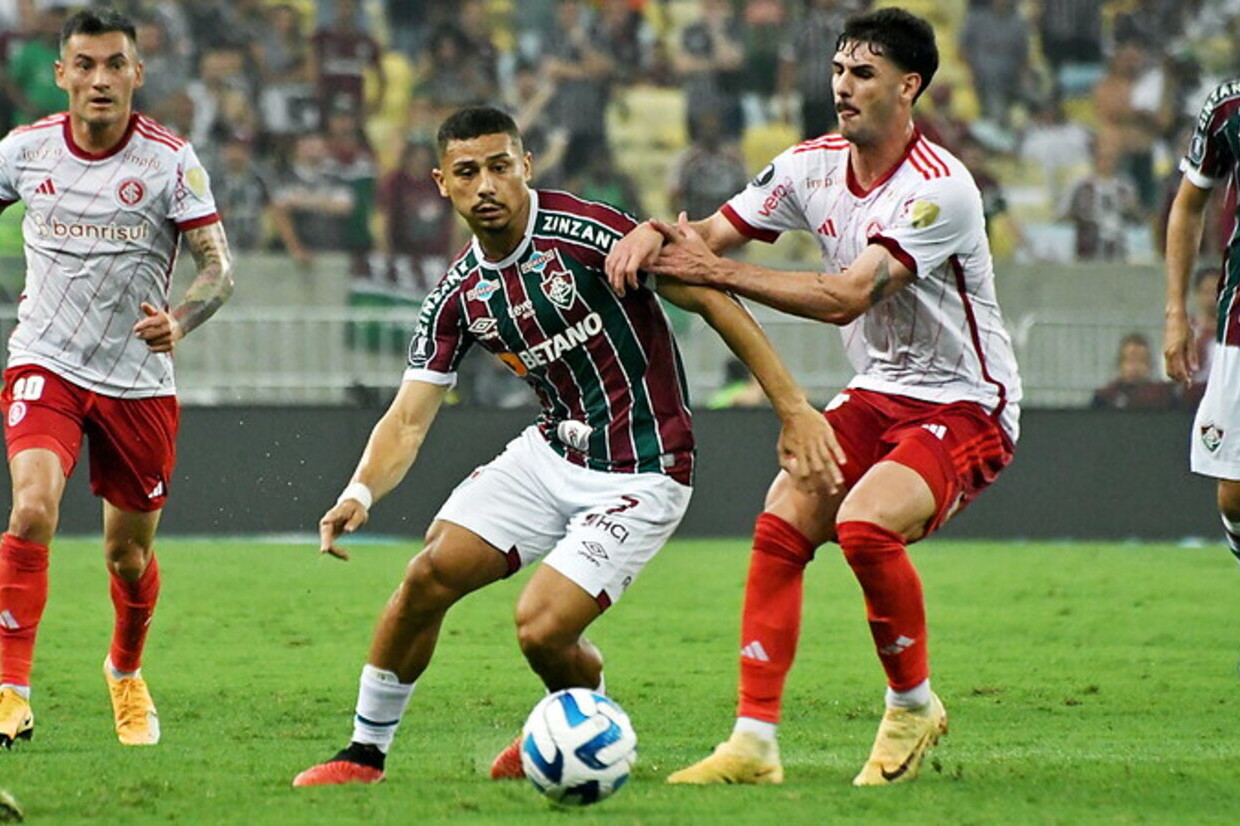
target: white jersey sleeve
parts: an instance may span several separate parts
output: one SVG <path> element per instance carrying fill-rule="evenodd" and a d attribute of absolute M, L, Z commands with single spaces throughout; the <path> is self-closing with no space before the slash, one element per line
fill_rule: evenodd
<path fill-rule="evenodd" d="M 902 264 L 914 272 L 918 278 L 924 278 L 937 269 L 952 255 L 973 250 L 986 241 L 978 235 L 984 228 L 983 206 L 977 188 L 961 174 L 926 181 L 907 197 L 895 222 L 869 239 L 885 246 Z"/>
<path fill-rule="evenodd" d="M 803 177 L 803 163 L 796 153 L 799 147 L 793 147 L 780 154 L 757 175 L 742 191 L 731 198 L 720 210 L 733 226 L 747 237 L 772 243 L 784 231 L 809 229 L 806 218 L 807 212 L 798 191 L 797 181 Z"/>
<path fill-rule="evenodd" d="M 176 184 L 173 193 L 169 218 L 179 230 L 184 231 L 209 223 L 217 218 L 216 206 L 211 188 L 209 175 L 189 143 L 182 145 L 178 163 Z"/>
<path fill-rule="evenodd" d="M 15 143 L 11 134 L 0 142 L 0 210 L 20 200 L 20 196 L 14 176 L 14 166 L 11 157 Z"/>

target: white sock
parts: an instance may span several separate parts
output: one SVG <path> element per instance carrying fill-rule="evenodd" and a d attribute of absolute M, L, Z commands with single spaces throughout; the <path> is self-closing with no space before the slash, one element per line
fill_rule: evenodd
<path fill-rule="evenodd" d="M 931 701 L 930 679 L 927 679 L 908 691 L 896 691 L 888 687 L 886 691 L 885 701 L 887 708 L 917 709 L 927 706 Z"/>
<path fill-rule="evenodd" d="M 1220 514 L 1221 519 L 1224 527 L 1228 547 L 1231 553 L 1235 556 L 1238 563 L 1240 563 L 1240 523 L 1230 521 L 1226 516 Z"/>
<path fill-rule="evenodd" d="M 136 677 L 140 676 L 140 669 L 130 672 L 124 672 L 117 669 L 112 663 L 109 656 L 107 660 L 107 666 L 113 679 L 117 680 Z"/>
<path fill-rule="evenodd" d="M 604 675 L 602 671 L 600 671 L 598 684 L 594 691 L 597 693 L 606 696 L 606 683 Z"/>
<path fill-rule="evenodd" d="M 772 742 L 776 741 L 777 724 L 747 717 L 737 717 L 732 733 L 747 733 L 752 734 L 767 742 Z"/>
<path fill-rule="evenodd" d="M 31 694 L 31 690 L 30 686 L 25 686 L 8 683 L 0 684 L 0 690 L 7 689 L 11 689 L 24 699 L 29 701 Z"/>
<path fill-rule="evenodd" d="M 368 664 L 362 668 L 354 722 L 353 741 L 377 746 L 386 755 L 394 738 L 396 731 L 417 682 L 403 685 L 394 672 L 377 668 Z"/>

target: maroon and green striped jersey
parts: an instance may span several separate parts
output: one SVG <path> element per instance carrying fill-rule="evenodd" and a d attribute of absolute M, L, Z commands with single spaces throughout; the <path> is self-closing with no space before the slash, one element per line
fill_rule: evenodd
<path fill-rule="evenodd" d="M 602 266 L 611 245 L 637 224 L 631 216 L 604 204 L 556 191 L 532 191 L 529 223 L 517 249 L 501 261 L 487 261 L 476 239 L 461 253 L 425 301 L 411 342 L 405 379 L 451 385 L 464 354 L 475 342 L 492 353 L 532 387 L 542 405 L 537 427 L 555 451 L 573 463 L 607 472 L 662 472 L 684 484 L 692 484 L 694 448 L 687 384 L 668 318 L 654 292 L 646 287 L 618 296 L 609 288 Z M 564 437 L 561 422 L 580 422 L 591 428 L 584 440 Z"/>
<path fill-rule="evenodd" d="M 1232 186 L 1240 185 L 1240 79 L 1234 79 L 1218 85 L 1210 94 L 1203 105 L 1192 136 L 1188 152 L 1179 166 L 1188 181 L 1202 189 L 1210 189 L 1220 182 L 1230 181 Z M 1219 284 L 1217 314 L 1217 343 L 1240 347 L 1240 225 L 1233 216 L 1231 230 L 1224 253 L 1223 273 Z"/>

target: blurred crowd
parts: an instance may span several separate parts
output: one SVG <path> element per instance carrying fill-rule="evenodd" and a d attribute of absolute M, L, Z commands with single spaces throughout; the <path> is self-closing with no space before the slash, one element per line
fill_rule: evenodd
<path fill-rule="evenodd" d="M 834 128 L 830 57 L 845 18 L 874 4 L 869 0 L 115 0 L 111 4 L 134 16 L 146 74 L 138 108 L 190 138 L 209 169 L 234 248 L 285 252 L 309 272 L 322 251 L 345 252 L 353 281 L 415 301 L 426 293 L 464 240 L 464 231 L 428 176 L 435 163 L 434 129 L 445 114 L 467 104 L 500 104 L 515 115 L 536 158 L 535 186 L 566 188 L 637 213 L 685 210 L 693 219 L 709 214 L 746 182 L 773 150 Z M 902 4 L 935 22 L 943 59 L 941 72 L 919 107 L 919 129 L 963 158 L 979 181 L 997 256 L 1034 261 L 1154 261 L 1183 152 L 1199 107 L 1213 84 L 1240 73 L 1240 0 L 911 0 Z M 73 6 L 54 0 L 0 0 L 0 130 L 64 109 L 65 98 L 52 79 L 59 27 Z M 653 117 L 632 107 L 637 94 L 655 92 L 676 98 L 677 139 L 636 152 L 615 134 L 615 123 Z M 1205 256 L 1217 257 L 1235 212 L 1234 194 L 1227 194 L 1203 243 Z"/>
<path fill-rule="evenodd" d="M 747 135 L 772 127 L 806 139 L 834 128 L 830 54 L 844 18 L 871 5 L 871 0 L 348 0 L 115 0 L 136 19 L 147 76 L 138 107 L 190 138 L 209 165 L 235 247 L 283 250 L 308 267 L 319 250 L 348 251 L 355 276 L 383 280 L 416 296 L 428 287 L 462 238 L 426 174 L 434 162 L 433 129 L 445 112 L 470 103 L 499 103 L 517 115 L 538 161 L 536 185 L 566 187 L 640 213 L 644 196 L 608 130 L 608 109 L 626 106 L 626 91 L 639 86 L 679 90 L 683 95 L 683 145 L 669 148 L 657 203 L 698 216 L 709 213 L 753 173 L 740 150 Z M 1037 259 L 1125 260 L 1135 242 L 1157 252 L 1160 221 L 1176 182 L 1176 163 L 1197 110 L 1212 83 L 1236 73 L 1240 3 L 1235 0 L 961 0 L 946 4 L 910 3 L 938 25 L 945 67 L 921 108 L 921 129 L 965 158 L 982 184 L 1001 250 Z M 65 107 L 51 74 L 58 29 L 70 7 L 55 0 L 0 0 L 0 59 L 4 64 L 0 127 L 28 122 Z M 1056 226 L 1061 233 L 1039 233 L 1038 226 Z"/>

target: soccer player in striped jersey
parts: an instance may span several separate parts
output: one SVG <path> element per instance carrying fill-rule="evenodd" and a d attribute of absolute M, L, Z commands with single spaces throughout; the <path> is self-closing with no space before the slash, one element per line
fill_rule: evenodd
<path fill-rule="evenodd" d="M 602 656 L 582 633 L 602 612 L 615 603 L 675 530 L 689 502 L 694 466 L 694 441 L 684 372 L 667 318 L 654 292 L 644 285 L 620 298 L 608 285 L 602 266 L 610 246 L 636 225 L 633 218 L 607 205 L 560 192 L 530 190 L 531 163 L 513 119 L 494 108 L 461 109 L 439 128 L 436 181 L 475 236 L 423 304 L 401 389 L 373 432 L 349 484 L 320 522 L 322 552 L 344 557 L 336 540 L 364 525 L 373 502 L 395 488 L 412 464 L 467 349 L 476 344 L 491 352 L 531 386 L 542 405 L 538 420 L 508 444 L 503 454 L 465 479 L 443 505 L 378 624 L 361 678 L 351 743 L 334 757 L 297 775 L 294 786 L 376 782 L 383 778 L 386 753 L 419 677 L 430 661 L 447 610 L 462 597 L 542 559 L 517 602 L 516 621 L 520 649 L 549 691 L 578 686 L 603 691 Z M 747 311 L 724 292 L 666 282 L 659 293 L 706 318 L 758 378 L 783 424 L 780 440 L 781 463 L 808 488 L 838 486 L 838 447 Z M 496 779 L 522 776 L 519 741 L 502 750 L 490 770 Z"/>
<path fill-rule="evenodd" d="M 704 222 L 644 225 L 614 246 L 606 267 L 618 292 L 632 286 L 640 270 L 725 289 L 787 312 L 839 325 L 856 375 L 823 412 L 845 453 L 843 490 L 806 492 L 782 475 L 774 481 L 756 526 L 742 618 L 739 708 L 733 735 L 704 760 L 668 777 L 672 783 L 779 783 L 784 778 L 775 738 L 784 686 L 798 643 L 804 569 L 822 543 L 836 541 L 862 587 L 873 639 L 887 678 L 886 708 L 871 754 L 853 783 L 880 786 L 915 778 L 926 751 L 948 727 L 943 704 L 931 690 L 922 588 L 905 546 L 930 534 L 979 493 L 1009 463 L 1016 438 L 1021 387 L 1013 350 L 997 304 L 979 189 L 961 162 L 920 135 L 912 123 L 912 105 L 929 84 L 939 62 L 931 25 L 901 9 L 887 8 L 850 19 L 835 47 L 833 85 L 841 132 L 796 145 L 777 157 L 750 185 Z M 717 254 L 752 239 L 769 240 L 793 228 L 814 233 L 825 264 L 821 272 L 782 272 L 722 258 Z"/>
<path fill-rule="evenodd" d="M 1203 104 L 1187 152 L 1180 165 L 1183 176 L 1169 215 L 1166 237 L 1166 293 L 1164 347 L 1165 370 L 1171 379 L 1190 386 L 1202 360 L 1191 326 L 1187 297 L 1206 222 L 1206 210 L 1213 188 L 1220 183 L 1236 186 L 1240 179 L 1240 78 L 1217 85 Z M 1240 561 L 1240 229 L 1234 226 L 1223 255 L 1223 264 L 1217 284 L 1217 332 L 1205 390 L 1196 412 L 1190 445 L 1190 468 L 1196 473 L 1217 479 L 1217 502 L 1229 551 Z"/>
<path fill-rule="evenodd" d="M 116 624 L 103 672 L 112 698 L 117 736 L 124 745 L 155 744 L 160 735 L 155 706 L 140 671 L 141 655 L 161 584 L 153 543 L 173 468 L 179 416 L 173 377 L 172 349 L 180 339 L 208 319 L 232 293 L 232 260 L 205 172 L 189 143 L 132 108 L 133 93 L 144 77 L 132 22 L 114 11 L 92 8 L 71 16 L 63 26 L 54 78 L 70 99 L 68 111 L 16 129 L 0 142 L 0 210 L 21 199 L 27 208 L 23 223 L 27 273 L 0 397 L 13 493 L 8 529 L 0 540 L 0 746 L 33 735 L 30 689 L 35 636 L 47 597 L 48 546 L 53 537 L 66 480 L 76 466 L 83 435 L 89 435 L 91 487 L 104 501 L 103 532 Z M 181 303 L 169 309 L 170 279 L 182 235 L 193 254 L 198 272 Z"/>

